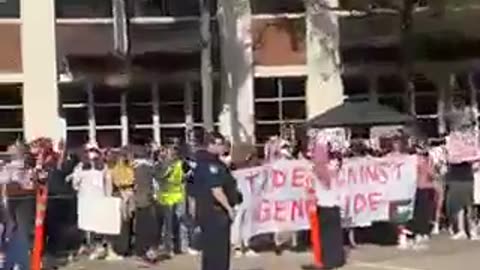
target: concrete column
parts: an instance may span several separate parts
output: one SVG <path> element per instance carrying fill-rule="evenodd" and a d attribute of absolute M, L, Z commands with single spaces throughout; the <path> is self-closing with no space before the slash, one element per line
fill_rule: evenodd
<path fill-rule="evenodd" d="M 444 134 L 447 130 L 447 116 L 449 109 L 449 98 L 450 78 L 448 73 L 444 72 L 427 73 L 427 77 L 434 81 L 437 88 L 438 93 L 437 104 L 438 126 L 438 130 L 439 134 Z"/>
<path fill-rule="evenodd" d="M 306 33 L 307 77 L 306 94 L 307 116 L 311 118 L 326 111 L 331 108 L 342 103 L 344 94 L 343 85 L 341 78 L 341 70 L 339 44 L 339 31 L 338 16 L 320 7 L 326 5 L 332 8 L 338 7 L 338 0 L 317 0 L 306 2 Z"/>
<path fill-rule="evenodd" d="M 30 1 L 32 0 L 21 0 L 21 13 L 22 25 L 21 38 L 23 73 L 23 103 L 24 131 L 26 140 L 28 141 L 41 136 L 49 137 L 56 141 L 60 139 L 63 133 L 60 129 L 59 104 L 59 97 L 57 87 L 56 46 L 55 31 L 55 15 L 54 0 Z"/>
<path fill-rule="evenodd" d="M 478 94 L 477 92 L 478 90 L 475 85 L 474 80 L 474 74 L 472 71 L 469 75 L 469 84 L 471 109 L 474 117 L 475 129 L 478 129 L 479 125 L 478 116 L 479 116 L 478 109 L 478 102 L 477 100 Z"/>
<path fill-rule="evenodd" d="M 199 0 L 200 8 L 200 29 L 202 49 L 201 50 L 201 74 L 202 96 L 202 115 L 204 128 L 209 131 L 214 130 L 213 117 L 213 102 L 212 65 L 212 57 L 211 53 L 212 47 L 210 4 L 211 4 L 211 0 Z"/>
<path fill-rule="evenodd" d="M 220 117 L 220 131 L 229 137 L 233 145 L 233 149 L 232 154 L 234 159 L 240 159 L 249 151 L 254 144 L 254 130 L 255 126 L 254 117 L 254 81 L 253 54 L 251 28 L 251 12 L 249 0 L 229 1 L 231 0 L 219 0 L 218 15 L 220 32 L 222 59 L 222 66 L 221 71 L 223 108 Z"/>
<path fill-rule="evenodd" d="M 95 110 L 95 106 L 93 88 L 94 87 L 92 82 L 90 82 L 86 84 L 87 98 L 88 120 L 88 128 L 89 142 L 92 143 L 96 143 L 96 123 Z"/>
<path fill-rule="evenodd" d="M 184 88 L 184 102 L 185 122 L 186 126 L 185 139 L 187 143 L 188 144 L 192 146 L 194 142 L 194 128 L 193 107 L 193 90 L 191 84 L 191 82 L 186 82 Z"/>
<path fill-rule="evenodd" d="M 159 96 L 158 89 L 159 91 L 158 82 L 154 82 L 151 89 L 152 95 L 152 109 L 153 113 L 152 117 L 153 125 L 153 137 L 156 144 L 160 145 L 161 141 L 160 124 L 160 113 L 159 100 Z"/>
<path fill-rule="evenodd" d="M 124 146 L 128 145 L 129 141 L 129 122 L 128 118 L 127 99 L 127 93 L 128 92 L 124 91 L 121 94 L 120 106 L 121 114 L 121 142 L 122 146 Z"/>

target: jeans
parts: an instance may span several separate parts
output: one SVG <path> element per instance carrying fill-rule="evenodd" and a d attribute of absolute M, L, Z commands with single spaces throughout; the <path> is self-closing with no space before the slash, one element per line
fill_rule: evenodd
<path fill-rule="evenodd" d="M 170 206 L 166 206 L 166 205 L 162 207 L 163 217 L 164 239 L 163 243 L 165 248 L 166 252 L 171 252 L 175 251 L 180 252 L 186 252 L 189 246 L 190 241 L 190 228 L 187 215 L 185 202 L 181 202 Z"/>
<path fill-rule="evenodd" d="M 28 242 L 28 247 L 30 248 L 32 247 L 35 216 L 35 196 L 27 196 L 23 197 L 10 197 L 8 203 L 10 214 L 15 220 L 17 224 L 20 229 L 20 231 L 24 233 Z"/>
<path fill-rule="evenodd" d="M 30 269 L 29 247 L 29 243 L 25 232 L 23 232 L 21 228 L 17 228 L 13 233 L 9 242 L 6 248 L 6 261 L 3 269 L 14 269 L 15 265 L 20 270 L 26 270 Z"/>

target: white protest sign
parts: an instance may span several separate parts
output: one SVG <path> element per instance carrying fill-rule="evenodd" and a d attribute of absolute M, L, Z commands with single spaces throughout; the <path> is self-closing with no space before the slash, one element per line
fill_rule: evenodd
<path fill-rule="evenodd" d="M 80 196 L 78 198 L 78 225 L 79 229 L 90 232 L 94 232 L 99 234 L 114 235 L 120 234 L 121 220 L 121 199 L 113 197 Z"/>
<path fill-rule="evenodd" d="M 327 128 L 323 129 L 319 129 L 316 134 L 317 138 L 321 142 L 328 142 L 330 145 L 332 151 L 340 151 L 340 152 L 347 148 L 348 148 L 349 144 L 348 139 L 347 132 L 345 128 Z"/>
<path fill-rule="evenodd" d="M 448 161 L 451 163 L 458 163 L 476 160 L 480 159 L 480 151 L 478 137 L 478 131 L 471 129 L 464 131 L 456 131 L 452 132 L 447 136 L 446 141 L 446 146 L 448 154 Z"/>
<path fill-rule="evenodd" d="M 336 205 L 341 207 L 345 226 L 368 226 L 374 221 L 384 221 L 390 218 L 389 208 L 391 203 L 397 201 L 412 201 L 416 190 L 416 156 L 403 155 L 394 157 L 382 158 L 358 158 L 345 160 L 339 170 L 332 172 L 331 189 L 326 189 L 316 178 L 312 170 L 312 164 L 306 160 L 282 160 L 266 165 L 240 170 L 234 172 L 240 190 L 244 196 L 244 200 L 239 209 L 238 215 L 232 226 L 232 235 L 234 240 L 247 239 L 258 234 L 285 231 L 295 231 L 309 228 L 308 210 L 318 204 L 329 207 Z M 307 187 L 315 187 L 315 194 L 307 193 Z"/>
<path fill-rule="evenodd" d="M 480 205 L 480 169 L 477 167 L 474 171 L 474 204 L 479 205 Z"/>

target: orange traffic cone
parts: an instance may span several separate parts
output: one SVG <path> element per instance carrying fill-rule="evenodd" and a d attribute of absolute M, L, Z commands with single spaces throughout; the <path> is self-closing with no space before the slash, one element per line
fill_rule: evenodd
<path fill-rule="evenodd" d="M 302 269 L 309 270 L 315 270 L 324 269 L 324 264 L 322 258 L 322 250 L 321 231 L 319 219 L 319 214 L 317 209 L 309 209 L 309 218 L 311 229 L 310 234 L 311 246 L 313 254 L 313 264 L 309 265 L 302 266 Z"/>
<path fill-rule="evenodd" d="M 35 231 L 34 240 L 34 244 L 32 253 L 31 264 L 31 270 L 42 270 L 42 257 L 44 245 L 44 223 L 46 211 L 47 203 L 47 197 L 48 191 L 46 185 L 40 185 L 37 187 L 36 204 Z"/>

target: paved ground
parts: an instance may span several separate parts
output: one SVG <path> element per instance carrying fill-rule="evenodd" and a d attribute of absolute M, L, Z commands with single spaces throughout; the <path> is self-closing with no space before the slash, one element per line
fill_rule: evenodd
<path fill-rule="evenodd" d="M 480 241 L 476 242 L 470 241 L 455 241 L 449 240 L 445 235 L 432 240 L 428 250 L 420 251 L 400 251 L 393 247 L 383 247 L 367 245 L 361 246 L 350 253 L 347 265 L 341 270 L 453 270 L 457 269 L 468 270 L 476 270 L 480 269 Z M 307 253 L 287 253 L 280 256 L 276 256 L 271 253 L 263 253 L 259 258 L 250 258 L 234 259 L 232 270 L 300 270 L 302 265 L 310 262 L 310 255 Z M 121 262 L 79 262 L 69 265 L 61 270 L 92 270 L 96 269 L 115 270 L 124 270 L 145 269 L 129 259 Z M 150 268 L 156 270 L 182 270 L 199 269 L 199 263 L 198 258 L 189 256 L 180 256 L 171 261 L 159 263 L 158 266 Z"/>

